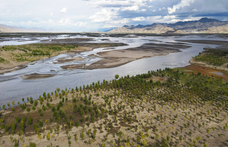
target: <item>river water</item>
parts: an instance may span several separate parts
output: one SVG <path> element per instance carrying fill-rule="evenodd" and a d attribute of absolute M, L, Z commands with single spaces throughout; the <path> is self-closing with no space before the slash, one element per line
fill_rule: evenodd
<path fill-rule="evenodd" d="M 130 75 L 130 76 L 134 75 L 148 72 L 150 70 L 164 69 L 166 67 L 173 68 L 177 67 L 181 67 L 189 65 L 189 60 L 193 57 L 199 54 L 199 52 L 202 52 L 204 47 L 216 47 L 217 45 L 202 44 L 192 43 L 186 43 L 192 47 L 185 49 L 181 49 L 181 52 L 173 53 L 169 54 L 165 56 L 159 56 L 148 58 L 140 59 L 115 68 L 98 69 L 90 70 L 77 69 L 75 70 L 63 70 L 60 66 L 64 65 L 73 64 L 90 64 L 99 60 L 99 58 L 95 57 L 87 56 L 90 55 L 109 50 L 115 50 L 131 48 L 138 47 L 146 43 L 156 43 L 177 42 L 181 42 L 175 40 L 220 40 L 227 41 L 227 38 L 219 38 L 213 35 L 209 36 L 191 35 L 186 36 L 141 36 L 133 38 L 115 37 L 89 37 L 95 40 L 90 42 L 93 43 L 109 42 L 124 43 L 128 46 L 123 46 L 102 48 L 98 48 L 91 51 L 79 53 L 74 55 L 75 57 L 79 56 L 85 59 L 81 61 L 59 64 L 53 64 L 56 59 L 64 57 L 67 58 L 73 57 L 66 54 L 62 54 L 52 58 L 43 60 L 37 61 L 32 64 L 28 65 L 28 67 L 20 70 L 0 75 L 0 106 L 7 103 L 11 103 L 14 99 L 15 102 L 20 101 L 24 97 L 28 97 L 32 96 L 35 100 L 36 99 L 45 92 L 47 93 L 53 91 L 57 88 L 65 89 L 65 87 L 70 88 L 74 88 L 77 86 L 81 86 L 93 83 L 91 82 L 103 81 L 103 79 L 108 80 L 112 80 L 116 74 L 123 76 Z M 8 41 L 4 41 L 0 42 L 0 46 L 3 45 L 16 45 L 33 43 L 37 43 L 43 40 L 51 39 L 48 37 L 41 37 L 33 39 L 27 38 L 12 38 Z M 33 73 L 46 74 L 55 74 L 56 76 L 49 78 L 33 80 L 23 80 L 20 76 Z M 65 35 L 59 35 L 51 38 L 52 39 L 60 39 L 69 38 L 69 36 Z M 70 36 L 70 38 L 83 38 L 83 37 L 87 38 L 87 36 Z"/>

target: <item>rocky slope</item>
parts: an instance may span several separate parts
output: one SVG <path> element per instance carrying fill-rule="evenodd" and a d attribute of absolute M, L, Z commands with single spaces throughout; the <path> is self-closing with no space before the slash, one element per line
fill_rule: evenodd
<path fill-rule="evenodd" d="M 191 21 L 179 22 L 172 24 L 160 23 L 156 23 L 149 25 L 142 25 L 132 26 L 134 25 L 128 26 L 126 25 L 122 27 L 111 30 L 109 33 L 160 33 L 179 33 L 183 34 L 188 33 L 228 33 L 228 22 L 226 21 L 222 21 L 214 19 L 204 18 L 201 19 L 197 21 Z"/>

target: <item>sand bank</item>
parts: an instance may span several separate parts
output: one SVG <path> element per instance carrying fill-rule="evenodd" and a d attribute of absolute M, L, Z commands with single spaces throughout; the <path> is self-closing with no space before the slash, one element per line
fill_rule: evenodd
<path fill-rule="evenodd" d="M 44 74 L 32 73 L 34 74 L 26 75 L 21 76 L 21 78 L 27 80 L 31 80 L 40 79 L 47 78 L 55 76 L 56 75 L 48 74 Z"/>
<path fill-rule="evenodd" d="M 77 69 L 90 69 L 109 68 L 116 67 L 139 59 L 157 56 L 163 56 L 168 54 L 171 53 L 179 52 L 180 50 L 178 49 L 184 49 L 190 47 L 183 44 L 172 44 L 174 43 L 168 44 L 156 44 L 151 43 L 147 44 L 143 44 L 142 46 L 136 48 L 132 48 L 123 50 L 118 50 L 103 52 L 98 53 L 98 54 L 101 59 L 99 61 L 87 66 L 85 65 L 80 64 L 74 65 L 70 65 L 62 66 L 63 69 L 68 69 L 72 70 Z"/>
<path fill-rule="evenodd" d="M 71 62 L 84 60 L 84 58 L 78 57 L 74 57 L 69 59 L 64 58 L 60 58 L 55 61 L 58 61 L 53 63 L 55 64 L 64 63 Z"/>

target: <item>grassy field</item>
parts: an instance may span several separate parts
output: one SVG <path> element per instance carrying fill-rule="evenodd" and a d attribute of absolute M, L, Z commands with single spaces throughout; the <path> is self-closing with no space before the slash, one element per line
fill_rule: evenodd
<path fill-rule="evenodd" d="M 219 66 L 224 65 L 222 64 L 228 63 L 228 50 L 226 49 L 206 49 L 204 52 L 193 58 L 194 60 L 198 61 L 202 61 L 212 65 Z M 227 67 L 228 69 L 228 66 Z"/>
<path fill-rule="evenodd" d="M 3 109 L 0 116 L 0 125 L 1 129 L 0 146 L 85 146 L 133 146 L 137 147 L 142 146 L 202 146 L 206 147 L 223 146 L 228 146 L 227 138 L 228 106 L 228 83 L 216 78 L 205 76 L 200 73 L 194 74 L 187 74 L 181 71 L 167 68 L 165 70 L 149 71 L 148 73 L 134 76 L 127 76 L 123 77 L 115 76 L 115 80 L 109 81 L 100 81 L 79 87 L 62 89 L 57 88 L 53 93 L 43 93 L 37 101 L 32 98 L 33 97 L 22 99 L 23 103 L 15 106 L 16 102 L 2 106 Z M 11 106 L 15 107 L 5 109 Z"/>
<path fill-rule="evenodd" d="M 64 45 L 50 44 L 46 45 L 40 44 L 32 44 L 34 45 L 29 45 L 11 46 L 6 46 L 0 47 L 0 52 L 9 52 L 11 55 L 11 59 L 19 62 L 28 61 L 32 62 L 33 61 L 40 59 L 44 57 L 50 57 L 54 55 L 58 54 L 62 51 L 67 51 L 69 52 L 78 48 L 78 45 Z M 5 62 L 2 60 L 0 60 L 0 62 Z M 0 58 L 4 58 L 4 55 L 3 57 Z"/>

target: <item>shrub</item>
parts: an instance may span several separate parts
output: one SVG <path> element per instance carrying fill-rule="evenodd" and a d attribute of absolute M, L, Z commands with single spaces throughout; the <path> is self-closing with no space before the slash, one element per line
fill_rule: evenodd
<path fill-rule="evenodd" d="M 34 98 L 30 97 L 30 104 L 33 104 L 33 99 Z"/>
<path fill-rule="evenodd" d="M 43 105 L 42 107 L 43 111 L 46 111 L 46 107 Z"/>
<path fill-rule="evenodd" d="M 29 125 L 33 124 L 32 123 L 32 119 L 33 118 L 29 117 L 28 122 Z"/>
<path fill-rule="evenodd" d="M 28 113 L 30 110 L 29 106 L 26 110 L 27 110 Z"/>
<path fill-rule="evenodd" d="M 37 106 L 38 105 L 38 101 L 36 99 L 34 102 L 34 106 Z"/>
<path fill-rule="evenodd" d="M 55 112 L 56 108 L 55 110 L 55 106 L 52 106 L 52 111 Z"/>
<path fill-rule="evenodd" d="M 27 119 L 24 117 L 22 119 L 23 122 L 26 122 Z"/>
<path fill-rule="evenodd" d="M 21 107 L 24 111 L 26 108 L 26 104 L 25 103 L 21 105 Z"/>
<path fill-rule="evenodd" d="M 76 98 L 73 98 L 73 102 L 76 103 Z"/>
<path fill-rule="evenodd" d="M 41 127 L 43 127 L 43 122 L 41 120 L 39 123 L 40 128 Z"/>
<path fill-rule="evenodd" d="M 19 117 L 16 117 L 16 123 L 19 123 L 20 119 Z"/>
<path fill-rule="evenodd" d="M 79 121 L 76 121 L 75 124 L 76 127 L 80 126 L 79 125 Z"/>
<path fill-rule="evenodd" d="M 14 134 L 15 130 L 15 125 L 14 120 L 11 125 L 12 134 Z"/>
<path fill-rule="evenodd" d="M 30 145 L 28 146 L 32 147 L 36 147 L 36 144 L 34 143 L 30 143 Z"/>

